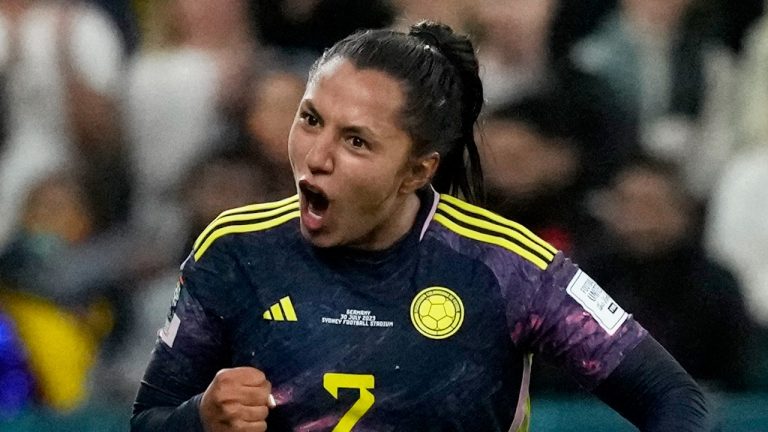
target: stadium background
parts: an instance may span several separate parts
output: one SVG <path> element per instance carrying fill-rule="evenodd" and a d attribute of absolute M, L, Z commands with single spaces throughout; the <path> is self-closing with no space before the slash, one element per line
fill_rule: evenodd
<path fill-rule="evenodd" d="M 126 431 L 133 396 L 173 293 L 177 270 L 197 233 L 222 209 L 294 193 L 284 142 L 311 63 L 323 49 L 357 28 L 406 26 L 421 19 L 436 19 L 474 36 L 478 50 L 488 105 L 482 118 L 482 149 L 489 185 L 487 206 L 524 224 L 569 254 L 668 348 L 711 394 L 722 431 L 768 431 L 768 219 L 768 23 L 761 0 L 347 0 L 3 0 L 0 4 L 0 431 Z M 550 367 L 534 370 L 532 426 L 535 431 L 632 430 L 626 422 Z"/>

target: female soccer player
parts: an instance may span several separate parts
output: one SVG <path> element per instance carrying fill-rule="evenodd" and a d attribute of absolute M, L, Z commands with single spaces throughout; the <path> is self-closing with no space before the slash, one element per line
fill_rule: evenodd
<path fill-rule="evenodd" d="M 335 44 L 314 65 L 289 138 L 289 151 L 298 195 L 278 202 L 252 205 L 222 213 L 200 235 L 183 267 L 166 326 L 162 330 L 135 403 L 132 431 L 302 431 L 527 431 L 529 416 L 528 384 L 532 354 L 568 370 L 576 380 L 645 431 L 704 431 L 708 421 L 706 402 L 695 382 L 659 344 L 585 274 L 559 252 L 521 226 L 467 202 L 480 195 L 481 174 L 473 129 L 482 105 L 482 88 L 471 41 L 440 24 L 420 23 L 407 34 L 385 30 L 359 32 Z"/>

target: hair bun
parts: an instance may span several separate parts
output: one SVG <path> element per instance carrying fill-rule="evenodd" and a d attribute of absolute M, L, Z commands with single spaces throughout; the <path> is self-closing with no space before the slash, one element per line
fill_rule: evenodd
<path fill-rule="evenodd" d="M 414 36 L 426 44 L 426 45 L 431 46 L 438 50 L 442 52 L 441 47 L 442 45 L 440 40 L 436 34 L 432 32 L 430 28 L 418 28 L 414 25 L 409 33 L 410 35 Z"/>
<path fill-rule="evenodd" d="M 479 75 L 479 64 L 471 41 L 467 36 L 455 33 L 450 26 L 432 21 L 423 21 L 411 26 L 408 34 L 433 47 L 446 58 L 458 71 L 463 91 L 467 117 L 471 118 L 470 124 L 474 122 L 479 114 L 483 104 L 483 94 L 482 85 Z"/>

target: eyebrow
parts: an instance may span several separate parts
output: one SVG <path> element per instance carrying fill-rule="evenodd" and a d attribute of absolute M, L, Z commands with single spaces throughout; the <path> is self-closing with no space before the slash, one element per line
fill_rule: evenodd
<path fill-rule="evenodd" d="M 370 139 L 374 139 L 378 136 L 370 128 L 363 126 L 349 126 L 342 128 L 342 132 L 357 135 L 364 135 Z"/>
<path fill-rule="evenodd" d="M 342 128 L 342 133 L 349 133 L 359 135 L 364 135 L 371 139 L 375 139 L 378 135 L 370 128 L 366 126 L 356 125 L 350 125 Z M 308 111 L 314 116 L 323 124 L 323 118 L 315 107 L 310 99 L 304 99 L 303 102 L 304 108 Z"/>
<path fill-rule="evenodd" d="M 323 123 L 323 119 L 322 117 L 312 103 L 310 99 L 304 99 L 301 104 L 308 111 L 315 117 L 316 117 L 321 124 Z"/>

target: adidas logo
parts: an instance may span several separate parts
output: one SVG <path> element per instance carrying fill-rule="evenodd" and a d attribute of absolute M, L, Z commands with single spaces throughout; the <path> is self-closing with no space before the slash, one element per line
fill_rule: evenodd
<path fill-rule="evenodd" d="M 263 317 L 265 320 L 286 321 L 297 321 L 297 317 L 290 298 L 288 296 L 281 298 L 279 302 L 272 305 L 268 310 L 264 312 Z"/>

